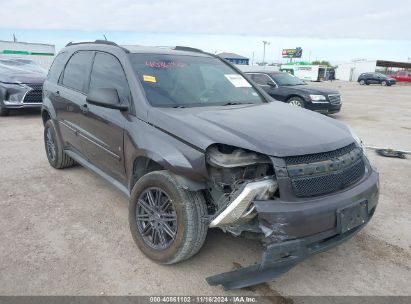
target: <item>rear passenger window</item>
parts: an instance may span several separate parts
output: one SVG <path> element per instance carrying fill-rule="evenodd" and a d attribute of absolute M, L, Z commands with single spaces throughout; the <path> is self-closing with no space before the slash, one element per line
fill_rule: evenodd
<path fill-rule="evenodd" d="M 129 103 L 131 98 L 130 95 L 130 91 L 126 77 L 121 65 L 117 58 L 112 55 L 104 53 L 97 53 L 94 62 L 91 75 L 90 84 L 90 89 L 95 88 L 113 88 L 117 89 L 118 95 L 121 103 Z"/>
<path fill-rule="evenodd" d="M 67 59 L 68 54 L 65 52 L 61 53 L 59 53 L 55 58 L 52 64 L 48 73 L 47 78 L 48 80 L 53 82 L 57 82 L 59 78 L 64 67 L 64 65 Z"/>
<path fill-rule="evenodd" d="M 62 84 L 67 87 L 74 89 L 78 91 L 86 93 L 85 90 L 85 84 L 88 80 L 88 73 L 90 65 L 92 60 L 93 52 L 91 51 L 81 51 L 74 54 L 69 60 L 66 66 L 63 77 Z"/>

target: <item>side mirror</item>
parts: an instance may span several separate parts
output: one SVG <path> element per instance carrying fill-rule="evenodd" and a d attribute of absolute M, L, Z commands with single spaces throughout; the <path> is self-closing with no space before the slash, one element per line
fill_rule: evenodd
<path fill-rule="evenodd" d="M 273 88 L 276 88 L 278 86 L 271 80 L 270 79 L 267 83 L 267 85 L 268 85 Z"/>
<path fill-rule="evenodd" d="M 113 88 L 95 88 L 90 90 L 86 98 L 86 101 L 91 104 L 102 107 L 107 108 L 116 109 L 121 111 L 125 111 L 128 110 L 128 106 L 120 104 L 120 101 L 117 90 Z"/>

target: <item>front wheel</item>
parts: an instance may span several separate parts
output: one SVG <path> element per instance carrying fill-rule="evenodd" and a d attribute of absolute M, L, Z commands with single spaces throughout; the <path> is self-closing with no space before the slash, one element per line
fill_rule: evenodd
<path fill-rule="evenodd" d="M 383 86 L 387 86 L 387 82 L 386 81 L 382 81 L 381 84 Z"/>
<path fill-rule="evenodd" d="M 297 97 L 293 97 L 288 100 L 288 104 L 290 104 L 292 106 L 303 108 L 304 108 L 304 102 L 301 98 Z"/>
<path fill-rule="evenodd" d="M 208 228 L 208 221 L 206 204 L 202 193 L 198 191 L 190 191 L 182 189 L 178 184 L 173 175 L 166 171 L 157 171 L 146 174 L 138 180 L 132 191 L 130 200 L 129 211 L 129 223 L 131 232 L 134 240 L 141 251 L 149 258 L 161 264 L 173 264 L 189 258 L 198 252 L 202 246 L 205 240 Z"/>

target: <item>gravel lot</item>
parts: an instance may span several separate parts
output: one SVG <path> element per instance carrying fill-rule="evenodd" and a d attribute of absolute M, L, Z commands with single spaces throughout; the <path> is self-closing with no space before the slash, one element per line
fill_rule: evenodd
<path fill-rule="evenodd" d="M 210 231 L 204 247 L 197 256 L 186 262 L 172 266 L 160 266 L 147 259 L 136 247 L 129 232 L 127 199 L 105 181 L 81 167 L 55 171 L 50 167 L 45 156 L 42 135 L 43 127 L 38 112 L 23 111 L 0 119 L 0 295 L 251 295 L 279 295 L 287 297 L 301 295 L 411 295 L 410 283 L 411 277 L 411 155 L 405 160 L 379 157 L 372 149 L 367 152 L 371 161 L 378 169 L 381 177 L 381 193 L 379 206 L 372 221 L 356 237 L 336 248 L 308 259 L 275 281 L 238 291 L 225 292 L 221 287 L 210 287 L 204 277 L 258 261 L 262 250 L 258 242 L 236 238 L 218 231 Z M 396 86 L 390 87 L 364 86 L 336 81 L 332 83 L 320 83 L 314 85 L 338 88 L 343 93 L 343 110 L 332 117 L 350 125 L 368 145 L 411 150 L 411 86 Z"/>

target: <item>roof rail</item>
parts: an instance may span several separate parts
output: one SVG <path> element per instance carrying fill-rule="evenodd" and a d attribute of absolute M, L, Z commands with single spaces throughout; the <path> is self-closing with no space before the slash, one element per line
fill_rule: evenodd
<path fill-rule="evenodd" d="M 72 42 L 72 41 L 67 44 L 66 43 L 66 47 L 73 45 L 84 44 L 104 44 L 109 45 L 118 46 L 115 42 L 104 40 L 96 40 L 94 41 L 88 41 L 76 42 Z"/>
<path fill-rule="evenodd" d="M 203 50 L 195 48 L 184 46 L 176 46 L 175 45 L 174 50 L 187 51 L 193 52 L 204 53 Z"/>

